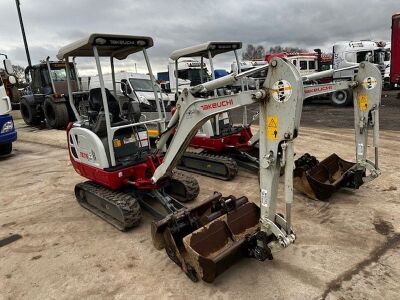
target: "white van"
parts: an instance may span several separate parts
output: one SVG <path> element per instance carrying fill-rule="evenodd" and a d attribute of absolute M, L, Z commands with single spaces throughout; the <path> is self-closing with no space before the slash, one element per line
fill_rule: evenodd
<path fill-rule="evenodd" d="M 135 73 L 131 72 L 122 71 L 115 73 L 116 91 L 117 96 L 123 94 L 123 87 L 126 87 L 126 91 L 127 95 L 141 104 L 141 111 L 157 111 L 154 92 L 150 78 L 150 76 L 146 74 Z M 161 88 L 157 84 L 156 88 L 157 92 L 162 94 L 159 98 L 163 99 L 164 104 L 166 111 L 169 111 L 172 105 L 174 105 L 175 99 L 174 95 L 169 95 L 164 92 L 161 92 Z M 81 78 L 81 85 L 86 88 L 89 89 L 100 87 L 99 76 L 95 76 L 93 77 Z M 114 89 L 112 82 L 112 74 L 105 74 L 103 75 L 105 87 L 112 92 Z"/>

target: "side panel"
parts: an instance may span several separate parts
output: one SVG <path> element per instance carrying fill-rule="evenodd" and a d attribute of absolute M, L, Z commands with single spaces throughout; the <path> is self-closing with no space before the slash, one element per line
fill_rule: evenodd
<path fill-rule="evenodd" d="M 69 146 L 69 150 L 71 154 L 71 159 L 83 164 L 91 166 L 102 169 L 108 168 L 109 164 L 104 145 L 100 139 L 96 134 L 89 130 L 85 128 L 77 127 L 72 127 L 68 133 Z"/>
<path fill-rule="evenodd" d="M 392 17 L 392 26 L 391 49 L 391 53 L 390 74 L 390 82 L 394 84 L 395 83 L 400 84 L 400 14 L 397 14 Z"/>

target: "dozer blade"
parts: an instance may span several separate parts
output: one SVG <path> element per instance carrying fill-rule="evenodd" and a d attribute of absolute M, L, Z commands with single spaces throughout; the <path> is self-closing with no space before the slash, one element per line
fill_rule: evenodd
<path fill-rule="evenodd" d="M 337 190 L 342 187 L 357 189 L 363 184 L 363 178 L 365 175 L 365 169 L 358 167 L 356 163 L 349 162 L 340 158 L 337 154 L 332 154 L 321 162 L 318 162 L 315 157 L 306 153 L 295 162 L 294 179 L 294 187 L 311 198 L 317 200 L 325 201 Z"/>
<path fill-rule="evenodd" d="M 158 249 L 165 248 L 168 255 L 175 263 L 179 265 L 192 281 L 197 281 L 201 279 L 207 282 L 213 282 L 215 278 L 227 269 L 239 259 L 244 256 L 248 256 L 249 247 L 252 242 L 252 238 L 259 229 L 260 208 L 245 197 L 236 198 L 232 196 L 224 197 L 219 193 L 214 193 L 214 195 L 194 208 L 181 210 L 168 216 L 162 220 L 153 222 L 152 227 L 152 236 L 154 245 Z"/>

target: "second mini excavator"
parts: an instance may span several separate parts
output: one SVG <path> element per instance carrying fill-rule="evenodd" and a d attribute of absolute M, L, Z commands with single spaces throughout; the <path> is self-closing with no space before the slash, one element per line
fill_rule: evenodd
<path fill-rule="evenodd" d="M 203 124 L 188 146 L 198 150 L 192 150 L 185 153 L 178 164 L 178 168 L 211 177 L 228 180 L 235 177 L 240 166 L 258 174 L 259 170 L 259 133 L 252 134 L 251 126 L 258 116 L 253 117 L 252 122 L 247 123 L 247 107 L 244 106 L 243 125 L 234 125 L 229 111 L 218 114 Z M 361 63 L 361 65 L 337 70 L 330 70 L 301 77 L 304 84 L 304 98 L 307 98 L 349 89 L 353 90 L 355 121 L 356 142 L 363 145 L 364 152 L 367 148 L 368 128 L 373 128 L 374 134 L 374 146 L 377 147 L 379 130 L 377 123 L 379 111 L 381 77 L 378 71 L 371 67 Z M 357 149 L 357 163 L 346 162 L 335 154 L 333 154 L 316 166 L 317 160 L 312 160 L 306 155 L 295 161 L 295 186 L 310 197 L 322 200 L 327 198 L 340 187 L 358 188 L 365 181 L 378 176 L 380 172 L 374 164 L 366 160 L 366 151 L 363 155 Z M 175 62 L 175 74 L 179 74 L 178 65 L 179 59 L 190 57 L 200 57 L 201 61 L 200 66 L 204 68 L 204 59 L 208 59 L 213 80 L 214 78 L 214 59 L 216 55 L 234 52 L 239 74 L 241 73 L 237 50 L 242 47 L 242 42 L 213 41 L 174 51 L 170 56 L 171 60 Z M 314 84 L 319 79 L 331 76 L 335 73 L 348 69 L 358 69 L 365 74 L 369 74 L 364 83 L 357 84 L 356 80 Z M 232 94 L 231 81 L 225 85 L 202 93 L 201 97 L 205 97 Z M 369 99 L 366 106 L 360 87 L 369 84 L 376 95 Z M 371 175 L 367 179 L 360 175 L 360 171 L 353 174 L 354 169 L 361 164 L 368 166 Z M 252 72 L 250 76 L 260 72 L 267 72 L 268 65 L 257 68 L 258 72 Z M 203 69 L 200 73 L 200 82 L 207 81 L 207 77 L 202 79 Z M 285 88 L 281 85 L 274 87 L 279 90 Z M 242 81 L 242 91 L 246 89 Z M 239 81 L 247 79 L 244 75 Z M 180 93 L 177 88 L 177 99 Z M 205 105 L 206 110 L 212 108 Z M 377 150 L 375 159 L 377 162 Z"/>

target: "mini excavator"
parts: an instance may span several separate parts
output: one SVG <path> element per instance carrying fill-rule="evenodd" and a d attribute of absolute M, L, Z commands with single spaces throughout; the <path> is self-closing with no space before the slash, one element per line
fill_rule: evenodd
<path fill-rule="evenodd" d="M 381 76 L 374 67 L 362 65 L 336 70 L 330 70 L 301 77 L 304 84 L 304 99 L 343 90 L 353 90 L 354 102 L 355 126 L 357 149 L 357 158 L 356 163 L 346 161 L 334 154 L 320 162 L 307 153 L 295 161 L 296 168 L 294 172 L 296 188 L 313 199 L 326 200 L 337 190 L 341 187 L 356 188 L 378 176 L 379 172 L 377 164 L 366 159 L 368 129 L 372 128 L 374 133 L 375 161 L 378 162 L 378 153 L 377 149 L 379 132 L 378 119 L 381 88 Z M 185 152 L 178 164 L 178 168 L 184 170 L 224 180 L 232 180 L 238 172 L 238 166 L 259 174 L 259 131 L 253 135 L 251 128 L 252 123 L 257 120 L 258 114 L 248 124 L 246 106 L 244 106 L 243 125 L 234 125 L 228 110 L 211 118 L 203 125 L 192 139 L 189 145 L 193 150 Z M 180 58 L 195 57 L 200 57 L 201 61 L 200 66 L 204 67 L 203 59 L 208 59 L 211 69 L 212 79 L 215 79 L 214 72 L 214 59 L 216 55 L 234 52 L 239 74 L 241 73 L 237 50 L 242 47 L 242 42 L 212 41 L 173 51 L 170 56 L 171 60 L 175 62 L 176 74 L 178 74 L 178 62 Z M 334 73 L 344 71 L 350 69 L 360 69 L 370 75 L 362 85 L 372 87 L 375 95 L 366 101 L 358 84 L 354 80 L 315 84 L 320 78 L 332 77 Z M 225 86 L 220 86 L 212 90 L 204 91 L 197 96 L 208 97 L 231 93 L 231 81 Z M 268 65 L 257 68 L 259 74 L 267 71 Z M 366 177 L 363 168 L 359 168 L 360 164 L 367 167 L 370 174 Z M 242 82 L 240 90 L 244 91 L 245 87 Z M 207 78 L 200 78 L 201 83 Z M 177 90 L 177 99 L 180 92 Z M 212 108 L 206 105 L 207 109 Z"/>
<path fill-rule="evenodd" d="M 102 34 L 93 34 L 83 39 L 61 48 L 57 56 L 66 61 L 68 75 L 69 57 L 95 57 L 101 87 L 85 92 L 89 105 L 86 115 L 79 114 L 75 106 L 71 103 L 77 121 L 68 125 L 67 132 L 70 159 L 75 170 L 89 181 L 75 185 L 75 193 L 78 201 L 82 206 L 122 231 L 139 224 L 141 208 L 147 209 L 157 217 L 151 227 L 153 243 L 157 249 L 165 249 L 168 256 L 194 281 L 202 280 L 211 282 L 241 257 L 252 257 L 262 261 L 273 258 L 273 253 L 291 245 L 296 239 L 291 220 L 291 209 L 293 198 L 294 140 L 298 135 L 304 95 L 303 81 L 297 69 L 285 59 L 275 58 L 270 62 L 267 76 L 262 86 L 256 90 L 242 91 L 236 94 L 204 98 L 202 94 L 238 81 L 242 78 L 258 72 L 257 68 L 238 74 L 233 74 L 183 90 L 177 102 L 176 111 L 158 141 L 156 150 L 150 150 L 146 127 L 147 121 L 140 121 L 140 111 L 135 101 L 128 101 L 127 107 L 120 108 L 116 99 L 115 87 L 112 93 L 104 87 L 100 57 L 110 57 L 111 73 L 114 74 L 114 58 L 121 60 L 136 52 L 143 52 L 151 79 L 154 80 L 146 50 L 154 44 L 151 37 Z M 175 172 L 175 168 L 193 138 L 204 123 L 217 115 L 255 102 L 259 107 L 259 123 L 260 207 L 244 196 L 224 196 L 216 191 L 210 198 L 187 209 L 181 202 L 193 200 L 199 192 L 198 183 L 192 178 Z M 277 211 L 279 174 L 282 166 L 284 170 L 284 188 L 285 216 Z M 368 73 L 359 71 L 356 81 L 365 98 L 372 97 L 373 88 L 369 89 L 363 85 Z M 73 99 L 70 81 L 67 76 L 69 99 Z M 169 147 L 163 156 L 159 154 L 170 139 Z M 164 120 L 157 100 L 159 118 L 156 122 Z M 363 63 L 367 71 L 376 67 L 368 63 Z M 154 200 L 158 201 L 164 209 L 164 213 L 159 210 Z M 157 89 L 153 89 L 157 99 Z"/>

